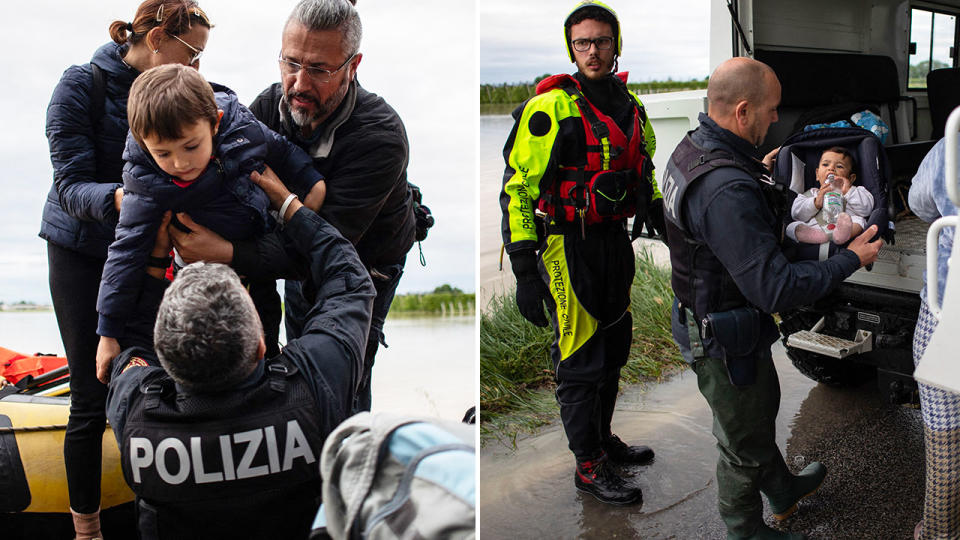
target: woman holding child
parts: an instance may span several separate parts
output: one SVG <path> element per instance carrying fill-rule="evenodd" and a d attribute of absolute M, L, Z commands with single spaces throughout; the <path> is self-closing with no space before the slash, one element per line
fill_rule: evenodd
<path fill-rule="evenodd" d="M 96 50 L 89 64 L 68 67 L 54 91 L 47 112 L 46 131 L 55 178 L 44 207 L 40 235 L 48 244 L 49 283 L 51 295 L 70 370 L 71 405 L 64 443 L 64 456 L 70 502 L 77 539 L 100 537 L 99 517 L 102 437 L 106 422 L 104 410 L 107 388 L 96 379 L 95 358 L 98 344 L 96 299 L 108 247 L 113 240 L 123 193 L 121 186 L 122 156 L 128 130 L 126 102 L 133 80 L 142 72 L 158 65 L 176 63 L 197 68 L 212 24 L 193 0 L 147 0 L 140 5 L 132 22 L 115 21 L 108 27 L 112 41 Z"/>

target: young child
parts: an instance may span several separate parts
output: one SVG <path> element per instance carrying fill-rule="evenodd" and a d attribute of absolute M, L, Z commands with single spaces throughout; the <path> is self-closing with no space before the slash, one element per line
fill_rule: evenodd
<path fill-rule="evenodd" d="M 835 146 L 824 151 L 821 155 L 815 176 L 821 186 L 798 195 L 793 204 L 791 214 L 794 221 L 787 226 L 786 233 L 791 239 L 803 243 L 821 244 L 830 241 L 839 245 L 860 234 L 866 225 L 866 221 L 874 207 L 874 197 L 865 187 L 852 185 L 856 179 L 854 158 L 850 151 L 843 147 Z M 838 216 L 835 224 L 828 223 L 824 207 L 825 194 L 834 190 L 842 194 L 843 210 Z M 832 173 L 833 179 L 828 178 Z"/>
<path fill-rule="evenodd" d="M 210 229 L 231 241 L 247 239 L 273 228 L 275 221 L 268 213 L 269 201 L 265 193 L 248 178 L 252 171 L 262 172 L 268 164 L 308 208 L 318 210 L 325 196 L 325 182 L 307 154 L 259 122 L 228 88 L 210 85 L 194 68 L 178 65 L 163 65 L 143 72 L 131 86 L 127 108 L 130 130 L 124 153 L 123 194 L 115 241 L 110 245 L 100 287 L 97 308 L 99 315 L 97 332 L 101 337 L 97 358 L 120 354 L 119 338 L 125 338 L 125 325 L 135 312 L 147 266 L 168 267 L 171 261 L 149 256 L 165 211 L 186 212 L 194 222 Z M 249 284 L 262 319 L 266 310 L 280 311 L 275 281 Z M 124 345 L 146 341 L 146 336 L 129 336 Z M 264 297 L 277 306 L 264 306 Z"/>

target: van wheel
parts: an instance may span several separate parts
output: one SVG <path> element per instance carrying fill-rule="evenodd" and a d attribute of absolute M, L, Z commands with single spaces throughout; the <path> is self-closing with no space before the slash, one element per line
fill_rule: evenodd
<path fill-rule="evenodd" d="M 840 359 L 834 358 L 787 346 L 787 336 L 799 331 L 812 328 L 821 315 L 815 312 L 799 310 L 790 312 L 781 313 L 780 329 L 784 346 L 788 357 L 796 368 L 805 376 L 817 382 L 836 387 L 856 386 L 868 379 L 874 374 L 875 370 L 872 366 L 855 363 L 848 358 Z"/>
<path fill-rule="evenodd" d="M 856 386 L 869 378 L 874 370 L 869 366 L 857 364 L 847 359 L 837 359 L 802 350 L 787 347 L 786 351 L 788 357 L 796 368 L 804 375 L 817 382 L 836 387 L 843 387 Z"/>

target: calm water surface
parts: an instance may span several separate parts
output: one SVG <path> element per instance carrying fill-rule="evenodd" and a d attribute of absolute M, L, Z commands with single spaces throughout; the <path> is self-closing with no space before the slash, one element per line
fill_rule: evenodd
<path fill-rule="evenodd" d="M 475 317 L 388 318 L 384 327 L 388 348 L 381 347 L 377 355 L 373 376 L 373 412 L 385 411 L 460 420 L 465 410 L 475 402 L 476 384 L 476 354 Z M 39 352 L 63 355 L 63 349 L 55 317 L 52 311 L 36 312 L 0 312 L 0 346 L 27 354 Z"/>

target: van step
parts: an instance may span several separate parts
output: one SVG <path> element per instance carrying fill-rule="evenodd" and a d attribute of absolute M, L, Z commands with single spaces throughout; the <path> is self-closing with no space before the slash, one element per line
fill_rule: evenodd
<path fill-rule="evenodd" d="M 818 332 L 824 325 L 823 317 L 811 330 L 802 330 L 790 335 L 787 339 L 787 346 L 839 359 L 858 354 L 872 350 L 872 332 L 859 329 L 854 341 L 823 334 Z"/>

